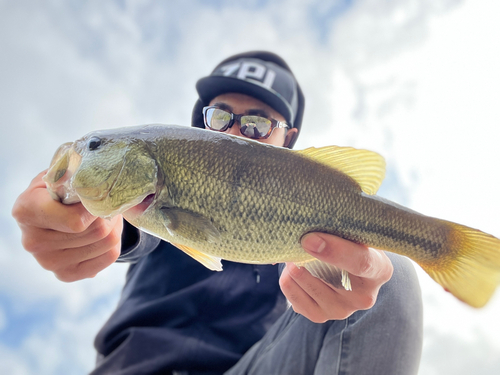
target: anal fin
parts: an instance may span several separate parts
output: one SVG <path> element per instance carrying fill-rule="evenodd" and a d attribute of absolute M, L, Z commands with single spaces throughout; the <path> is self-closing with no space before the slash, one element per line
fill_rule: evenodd
<path fill-rule="evenodd" d="M 333 265 L 323 262 L 319 260 L 314 260 L 310 261 L 297 263 L 295 264 L 300 267 L 304 267 L 314 276 L 321 279 L 334 287 L 339 289 L 343 288 L 348 291 L 352 291 L 351 283 L 348 272 L 337 267 Z"/>

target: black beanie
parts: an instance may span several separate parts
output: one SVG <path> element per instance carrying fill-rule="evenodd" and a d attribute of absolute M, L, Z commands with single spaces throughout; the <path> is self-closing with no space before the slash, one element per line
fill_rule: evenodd
<path fill-rule="evenodd" d="M 253 51 L 232 56 L 219 63 L 210 75 L 199 80 L 196 85 L 199 97 L 193 109 L 192 118 L 192 126 L 196 127 L 205 128 L 203 121 L 202 108 L 208 105 L 213 98 L 224 93 L 234 92 L 249 95 L 264 102 L 283 115 L 289 125 L 300 131 L 303 115 L 305 100 L 301 89 L 289 67 L 283 59 L 274 53 L 263 51 Z M 287 147 L 292 148 L 297 138 L 296 136 Z"/>

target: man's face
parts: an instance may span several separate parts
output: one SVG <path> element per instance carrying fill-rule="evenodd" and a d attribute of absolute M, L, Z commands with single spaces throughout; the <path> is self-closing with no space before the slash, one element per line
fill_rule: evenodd
<path fill-rule="evenodd" d="M 272 118 L 276 120 L 286 122 L 285 118 L 279 113 L 268 105 L 259 100 L 247 95 L 236 93 L 227 93 L 218 96 L 211 100 L 210 105 L 223 105 L 231 112 L 235 114 L 257 114 L 263 117 Z M 290 129 L 279 128 L 275 128 L 270 136 L 266 139 L 256 139 L 260 142 L 277 146 L 286 146 L 295 135 L 298 130 L 294 128 Z M 225 133 L 241 136 L 240 129 L 240 124 L 236 122 L 233 126 L 225 131 Z"/>

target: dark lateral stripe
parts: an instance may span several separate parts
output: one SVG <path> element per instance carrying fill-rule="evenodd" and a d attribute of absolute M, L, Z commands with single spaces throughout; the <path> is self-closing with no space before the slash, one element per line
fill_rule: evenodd
<path fill-rule="evenodd" d="M 341 224 L 352 230 L 356 230 L 369 233 L 388 238 L 396 242 L 401 242 L 421 250 L 435 258 L 440 254 L 443 244 L 424 237 L 410 234 L 392 227 L 385 226 L 375 223 L 356 219 L 349 217 L 342 217 L 340 220 Z"/>

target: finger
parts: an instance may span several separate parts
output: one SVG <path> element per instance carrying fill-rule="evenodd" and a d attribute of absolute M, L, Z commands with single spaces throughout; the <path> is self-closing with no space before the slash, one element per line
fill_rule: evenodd
<path fill-rule="evenodd" d="M 344 319 L 351 315 L 355 310 L 349 300 L 342 296 L 337 290 L 321 280 L 313 276 L 304 268 L 299 268 L 293 264 L 288 264 L 283 273 L 287 272 L 284 277 L 288 277 L 294 282 L 289 282 L 290 286 L 290 301 L 295 311 L 305 316 L 310 320 L 314 322 L 319 323 L 334 319 L 339 320 Z M 282 288 L 284 294 L 289 297 Z"/>
<path fill-rule="evenodd" d="M 121 248 L 121 233 L 122 229 L 121 225 L 115 225 L 108 235 L 98 241 L 96 241 L 84 246 L 59 250 L 55 251 L 34 253 L 34 256 L 43 268 L 56 272 L 92 259 L 97 258 L 115 247 Z"/>
<path fill-rule="evenodd" d="M 87 228 L 96 218 L 87 211 L 81 203 L 66 205 L 54 200 L 49 193 L 42 178 L 45 173 L 45 170 L 35 177 L 28 188 L 18 197 L 13 207 L 12 212 L 13 217 L 21 224 L 42 228 L 51 229 L 71 233 L 81 232 Z"/>
<path fill-rule="evenodd" d="M 120 254 L 120 248 L 117 246 L 97 257 L 80 263 L 74 266 L 55 272 L 56 277 L 63 282 L 72 282 L 88 278 L 93 278 L 100 272 L 115 262 Z"/>
<path fill-rule="evenodd" d="M 292 263 L 287 263 L 286 268 L 285 268 L 292 279 L 319 305 L 321 305 L 323 300 L 330 298 L 334 295 L 339 295 L 338 291 L 332 286 L 326 283 L 322 280 L 312 275 L 306 268 L 302 267 L 298 267 Z"/>
<path fill-rule="evenodd" d="M 296 312 L 306 316 L 312 312 L 316 307 L 316 303 L 310 295 L 304 291 L 291 275 L 289 265 L 288 263 L 281 275 L 279 282 L 281 290 Z M 314 306 L 312 307 L 306 308 L 306 306 Z"/>
<path fill-rule="evenodd" d="M 298 286 L 314 300 L 316 306 L 321 310 L 322 318 L 326 320 L 331 319 L 344 319 L 351 315 L 354 310 L 350 301 L 354 297 L 352 293 L 343 289 L 337 289 L 324 281 L 310 274 L 308 270 L 303 267 L 298 267 L 292 263 L 287 265 L 290 275 Z M 309 312 L 309 316 L 314 316 L 314 312 Z M 313 305 L 309 306 L 314 309 Z M 316 314 L 319 309 L 316 309 Z"/>
<path fill-rule="evenodd" d="M 13 215 L 17 221 L 27 225 L 69 233 L 77 233 L 86 229 L 96 218 L 96 217 L 89 213 L 81 203 L 66 205 L 52 199 L 46 188 L 36 188 L 18 199 L 19 203 Z"/>
<path fill-rule="evenodd" d="M 119 230 L 121 235 L 123 224 L 123 219 L 121 214 L 109 220 L 98 218 L 83 232 L 69 233 L 35 227 L 20 225 L 22 229 L 22 243 L 24 248 L 33 254 L 41 252 L 62 250 L 63 249 L 83 247 L 104 239 L 114 230 Z"/>
<path fill-rule="evenodd" d="M 385 282 L 389 280 L 392 274 L 392 265 L 389 259 L 384 252 L 351 242 L 336 236 L 322 233 L 309 233 L 302 238 L 302 246 L 306 252 L 323 261 L 334 265 L 345 270 L 350 274 L 361 278 L 370 279 Z"/>
<path fill-rule="evenodd" d="M 315 302 L 317 307 L 311 305 L 309 309 L 303 309 L 306 313 L 308 318 L 318 323 L 321 319 L 328 320 L 334 319 L 337 320 L 346 318 L 356 311 L 369 309 L 375 304 L 380 286 L 380 284 L 376 284 L 369 287 L 361 287 L 356 284 L 352 291 L 347 291 L 344 289 L 338 289 L 320 279 L 313 276 L 304 268 L 300 268 L 298 272 L 294 271 L 295 265 L 291 265 L 289 269 L 289 273 L 297 285 L 303 289 Z M 364 279 L 355 277 L 355 280 L 364 280 Z"/>

